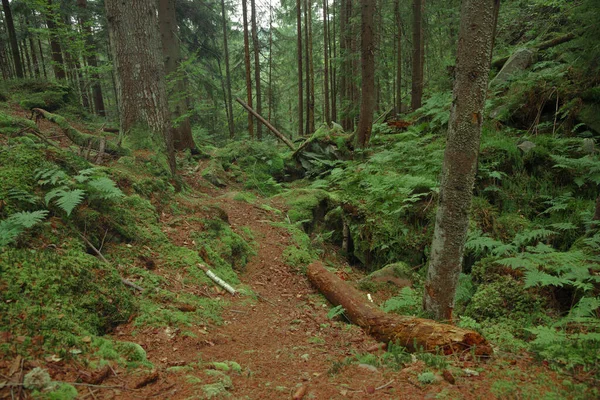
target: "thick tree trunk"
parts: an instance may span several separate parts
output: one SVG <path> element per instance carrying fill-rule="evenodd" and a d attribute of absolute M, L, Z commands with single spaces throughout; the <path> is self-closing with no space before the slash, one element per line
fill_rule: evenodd
<path fill-rule="evenodd" d="M 98 66 L 97 51 L 91 27 L 89 23 L 90 19 L 87 8 L 87 0 L 77 0 L 77 5 L 80 9 L 80 23 L 85 35 L 86 48 L 84 52 L 84 56 L 87 64 L 92 70 L 90 76 L 92 83 L 92 95 L 95 113 L 100 116 L 104 117 L 106 115 L 104 101 L 100 79 L 100 76 L 97 71 Z"/>
<path fill-rule="evenodd" d="M 180 44 L 177 35 L 177 24 L 174 0 L 159 0 L 159 24 L 165 69 L 165 76 L 168 76 L 176 72 L 181 61 L 180 48 Z M 173 135 L 173 145 L 176 150 L 194 149 L 196 148 L 192 135 L 191 125 L 188 117 L 182 119 L 178 126 L 172 129 Z M 185 99 L 178 99 L 171 109 L 171 116 L 172 120 L 180 119 L 186 112 L 188 108 Z M 186 92 L 186 83 L 184 79 L 180 79 L 175 82 L 174 89 L 176 91 L 175 98 Z"/>
<path fill-rule="evenodd" d="M 396 50 L 397 54 L 396 63 L 396 73 L 395 114 L 398 115 L 401 113 L 402 105 L 402 29 L 400 13 L 400 0 L 396 0 L 394 4 L 395 23 L 397 31 L 396 32 Z"/>
<path fill-rule="evenodd" d="M 303 103 L 303 73 L 302 69 L 303 64 L 302 57 L 302 10 L 301 6 L 302 4 L 302 0 L 296 0 L 296 9 L 297 31 L 297 54 L 298 76 L 298 135 L 300 138 L 303 134 L 303 120 L 304 116 Z"/>
<path fill-rule="evenodd" d="M 310 132 L 309 127 L 311 115 L 310 98 L 310 82 L 309 59 L 309 36 L 308 32 L 309 28 L 308 10 L 310 6 L 309 0 L 304 0 L 304 50 L 305 84 L 305 94 L 306 120 L 304 134 L 309 136 Z"/>
<path fill-rule="evenodd" d="M 49 37 L 51 49 L 51 55 L 53 63 L 53 68 L 56 80 L 64 80 L 67 78 L 62 54 L 62 49 L 59 41 L 57 32 L 58 28 L 56 22 L 56 17 L 52 0 L 48 0 L 47 3 L 48 6 L 46 16 L 46 22 L 49 32 Z"/>
<path fill-rule="evenodd" d="M 247 94 L 247 102 L 250 107 L 252 107 L 252 91 L 251 70 L 250 61 L 249 38 L 248 28 L 247 5 L 247 0 L 242 0 L 243 22 L 244 45 L 246 86 Z M 252 115 L 248 114 L 248 129 L 250 138 L 254 138 L 254 128 Z"/>
<path fill-rule="evenodd" d="M 423 0 L 413 0 L 413 46 L 412 69 L 412 82 L 411 105 L 413 111 L 421 107 L 422 102 L 423 84 L 423 33 L 422 22 Z"/>
<path fill-rule="evenodd" d="M 324 58 L 324 75 L 323 73 L 324 81 L 324 114 L 325 120 L 328 127 L 332 126 L 331 125 L 331 121 L 329 83 L 329 41 L 328 32 L 329 28 L 327 12 L 328 7 L 327 0 L 323 0 L 323 34 L 324 46 L 323 50 Z"/>
<path fill-rule="evenodd" d="M 484 105 L 486 97 L 494 23 L 494 12 L 495 0 L 464 0 L 461 9 L 461 20 L 457 53 L 456 76 L 453 93 L 453 99 L 443 164 L 439 198 L 436 220 L 423 302 L 425 310 L 432 312 L 437 319 L 451 320 L 455 293 L 462 264 L 465 243 L 469 221 L 468 213 L 470 208 L 477 165 Z"/>
<path fill-rule="evenodd" d="M 29 42 L 29 46 L 31 50 L 32 61 L 35 74 L 36 78 L 41 76 L 40 71 L 39 64 L 36 52 L 33 36 L 30 32 L 29 34 L 28 41 Z M 29 28 L 29 24 L 28 22 L 28 26 Z"/>
<path fill-rule="evenodd" d="M 2 4 L 5 17 L 12 55 L 17 78 L 24 78 L 24 73 L 23 68 L 19 54 L 18 43 L 13 20 L 11 9 L 8 0 L 2 0 Z"/>
<path fill-rule="evenodd" d="M 375 7 L 375 0 L 361 0 L 361 62 L 362 92 L 360 108 L 360 118 L 358 123 L 357 136 L 357 145 L 361 148 L 366 148 L 369 143 L 372 129 L 375 94 L 375 59 L 374 54 L 375 50 L 374 41 L 374 26 L 373 26 Z"/>
<path fill-rule="evenodd" d="M 169 107 L 167 99 L 161 40 L 158 28 L 157 5 L 153 2 L 138 1 L 129 3 L 121 0 L 106 0 L 105 4 L 117 80 L 117 89 L 120 101 L 121 132 L 125 134 L 138 124 L 146 125 L 156 135 L 164 139 L 170 170 L 175 175 L 176 167 Z"/>
<path fill-rule="evenodd" d="M 340 0 L 340 48 L 341 66 L 340 70 L 341 74 L 340 81 L 340 94 L 341 116 L 341 124 L 344 130 L 348 131 L 351 130 L 349 114 L 350 92 L 349 88 L 352 77 L 351 72 L 350 49 L 348 45 L 349 41 L 350 30 L 348 10 L 348 4 L 351 0 Z"/>
<path fill-rule="evenodd" d="M 443 354 L 464 353 L 473 351 L 478 356 L 490 356 L 493 352 L 492 348 L 482 336 L 477 332 L 417 317 L 388 314 L 366 301 L 366 296 L 342 280 L 334 274 L 326 270 L 321 263 L 317 262 L 308 266 L 307 275 L 312 284 L 335 306 L 340 305 L 344 308 L 344 314 L 350 321 L 363 328 L 379 341 L 396 343 L 406 347 L 410 351 L 442 352 Z"/>
<path fill-rule="evenodd" d="M 331 117 L 332 121 L 338 121 L 337 110 L 338 83 L 337 80 L 337 66 L 333 60 L 337 60 L 336 31 L 336 15 L 335 0 L 332 9 L 332 25 L 329 36 L 330 42 L 329 48 L 333 55 L 333 58 L 330 57 L 330 70 L 331 76 L 330 80 L 332 89 L 331 100 Z M 328 29 L 330 28 L 330 24 L 328 22 Z"/>
<path fill-rule="evenodd" d="M 251 0 L 251 21 L 252 37 L 254 57 L 254 70 L 256 94 L 256 110 L 260 116 L 262 113 L 261 85 L 260 70 L 260 57 L 258 36 L 257 27 L 257 21 L 255 0 Z M 256 131 L 258 140 L 262 140 L 262 126 L 259 124 L 257 124 Z"/>
<path fill-rule="evenodd" d="M 233 116 L 232 98 L 231 85 L 231 78 L 229 57 L 228 42 L 228 37 L 227 18 L 225 6 L 225 0 L 221 0 L 221 8 L 223 21 L 222 25 L 223 31 L 224 57 L 225 61 L 226 79 L 227 100 L 228 114 L 228 126 L 230 139 L 233 139 L 235 135 L 234 121 Z"/>

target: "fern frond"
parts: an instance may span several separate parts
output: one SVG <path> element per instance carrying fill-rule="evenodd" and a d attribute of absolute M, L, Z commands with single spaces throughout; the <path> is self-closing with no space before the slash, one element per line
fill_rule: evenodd
<path fill-rule="evenodd" d="M 48 212 L 47 210 L 40 210 L 32 212 L 20 212 L 12 215 L 6 219 L 0 222 L 0 247 L 8 245 L 12 242 L 26 229 L 32 227 L 43 220 L 47 216 Z"/>
<path fill-rule="evenodd" d="M 116 199 L 124 197 L 123 193 L 116 185 L 114 181 L 106 177 L 101 177 L 89 181 L 88 185 L 95 189 L 99 193 L 99 197 L 103 199 Z"/>
<path fill-rule="evenodd" d="M 64 183 L 68 181 L 69 177 L 64 171 L 59 168 L 55 167 L 56 168 L 43 169 L 39 169 L 36 171 L 35 178 L 40 186 L 44 186 L 49 184 L 54 185 L 58 183 Z"/>
<path fill-rule="evenodd" d="M 52 199 L 56 198 L 55 202 L 57 206 L 67 213 L 68 217 L 70 215 L 74 208 L 80 204 L 83 200 L 85 193 L 85 191 L 79 189 L 71 190 L 66 190 L 63 186 L 63 188 L 56 189 L 50 192 L 46 195 L 47 203 L 49 203 Z"/>
<path fill-rule="evenodd" d="M 30 204 L 35 204 L 39 201 L 39 197 L 31 194 L 25 190 L 19 189 L 13 188 L 15 189 L 10 189 L 7 193 L 6 198 L 12 200 L 19 202 L 22 202 Z"/>

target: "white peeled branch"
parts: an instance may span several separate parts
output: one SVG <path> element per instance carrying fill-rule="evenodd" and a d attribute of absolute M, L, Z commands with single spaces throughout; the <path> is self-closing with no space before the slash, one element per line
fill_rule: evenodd
<path fill-rule="evenodd" d="M 211 279 L 216 283 L 223 288 L 232 295 L 236 295 L 236 290 L 226 282 L 220 278 L 205 266 L 201 264 L 198 264 L 199 268 L 203 270 L 210 279 Z"/>

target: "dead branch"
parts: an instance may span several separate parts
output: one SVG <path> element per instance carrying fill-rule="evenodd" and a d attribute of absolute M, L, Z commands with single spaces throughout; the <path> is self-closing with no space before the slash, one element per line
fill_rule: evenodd
<path fill-rule="evenodd" d="M 291 141 L 281 133 L 272 125 L 266 120 L 247 104 L 243 101 L 240 98 L 236 97 L 236 101 L 241 104 L 244 108 L 258 119 L 262 123 L 277 137 L 284 143 L 293 151 L 296 151 L 295 147 Z"/>

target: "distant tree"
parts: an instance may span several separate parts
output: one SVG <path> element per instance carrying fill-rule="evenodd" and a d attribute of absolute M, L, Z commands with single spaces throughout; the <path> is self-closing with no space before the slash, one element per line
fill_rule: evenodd
<path fill-rule="evenodd" d="M 180 43 L 177 35 L 178 29 L 175 8 L 175 0 L 159 0 L 159 25 L 161 37 L 162 49 L 162 54 L 164 59 L 165 71 L 166 76 L 173 74 L 177 71 L 181 61 Z M 181 95 L 186 91 L 185 79 L 177 79 L 174 85 L 174 106 L 171 110 L 171 116 L 173 120 L 179 119 L 180 121 L 177 126 L 173 128 L 173 145 L 176 150 L 195 149 L 195 144 L 192 135 L 191 125 L 188 117 L 182 117 L 186 114 L 187 108 L 185 97 Z"/>
<path fill-rule="evenodd" d="M 49 32 L 49 37 L 51 49 L 51 55 L 53 63 L 52 65 L 56 79 L 61 80 L 65 80 L 67 77 L 64 64 L 62 52 L 62 47 L 59 40 L 59 28 L 58 21 L 59 21 L 56 10 L 56 7 L 51 0 L 47 0 L 46 17 L 46 22 Z"/>
<path fill-rule="evenodd" d="M 423 17 L 423 5 L 425 0 L 413 0 L 413 46 L 412 69 L 412 82 L 411 105 L 413 110 L 420 108 L 422 103 L 423 83 L 423 71 L 424 67 L 423 63 L 424 57 L 424 45 L 422 21 Z"/>
<path fill-rule="evenodd" d="M 175 174 L 176 168 L 170 114 L 166 91 L 164 63 L 162 57 L 162 48 L 159 30 L 157 3 L 144 1 L 126 2 L 119 0 L 105 0 L 106 12 L 116 74 L 120 106 L 121 133 L 126 134 L 136 125 L 147 126 L 156 135 L 164 140 L 171 172 Z"/>
<path fill-rule="evenodd" d="M 87 0 L 77 0 L 77 5 L 80 9 L 79 16 L 79 22 L 85 35 L 85 40 L 86 48 L 84 52 L 84 57 L 88 65 L 91 69 L 91 79 L 92 95 L 95 113 L 101 116 L 105 116 L 106 112 L 104 102 L 104 98 L 100 79 L 100 75 L 98 72 L 98 62 L 97 49 L 94 36 L 91 27 L 91 19 L 89 10 L 87 6 Z"/>
<path fill-rule="evenodd" d="M 374 69 L 375 65 L 374 28 L 373 24 L 375 9 L 375 0 L 361 0 L 361 63 L 362 91 L 360 107 L 360 116 L 357 131 L 357 143 L 359 147 L 364 148 L 368 146 L 370 140 L 372 128 L 374 107 L 375 103 L 375 73 Z"/>
<path fill-rule="evenodd" d="M 250 53 L 249 42 L 247 0 L 242 0 L 243 29 L 244 39 L 244 50 L 245 72 L 246 82 L 247 98 L 247 102 L 250 107 L 252 107 L 252 81 L 251 76 Z M 248 129 L 250 137 L 254 139 L 254 130 L 253 119 L 252 115 L 248 112 Z"/>
<path fill-rule="evenodd" d="M 477 166 L 483 114 L 487 90 L 495 20 L 494 9 L 499 0 L 464 0 L 462 5 L 452 106 L 448 129 L 447 141 L 444 157 L 437 213 L 423 301 L 424 309 L 434 314 L 437 319 L 451 320 L 455 294 L 462 265 L 464 249 L 469 221 L 469 214 Z"/>
<path fill-rule="evenodd" d="M 251 0 L 251 30 L 253 46 L 254 60 L 254 71 L 256 94 L 256 110 L 258 114 L 262 115 L 262 101 L 261 97 L 262 95 L 261 88 L 260 46 L 258 37 L 257 22 L 256 7 L 255 0 Z M 256 134 L 258 139 L 262 139 L 262 126 L 257 119 Z"/>
<path fill-rule="evenodd" d="M 224 54 L 226 77 L 227 104 L 228 110 L 227 114 L 228 118 L 228 123 L 229 135 L 230 139 L 233 139 L 235 135 L 234 121 L 233 116 L 232 91 L 231 90 L 231 81 L 230 64 L 229 57 L 228 38 L 227 17 L 225 5 L 225 0 L 221 0 L 222 21 Z"/>
<path fill-rule="evenodd" d="M 402 36 L 402 27 L 400 13 L 400 0 L 396 0 L 394 4 L 395 27 L 396 29 L 396 80 L 395 107 L 395 114 L 398 115 L 401 113 L 402 105 Z"/>
<path fill-rule="evenodd" d="M 7 28 L 13 59 L 16 75 L 19 78 L 24 78 L 24 73 L 23 68 L 20 57 L 19 52 L 18 42 L 11 10 L 10 5 L 8 0 L 2 0 L 3 9 L 6 22 Z"/>
<path fill-rule="evenodd" d="M 331 126 L 330 98 L 329 71 L 329 38 L 328 33 L 329 27 L 327 13 L 328 7 L 327 0 L 323 0 L 323 39 L 324 69 L 323 77 L 324 83 L 324 103 L 325 119 L 327 126 Z"/>
<path fill-rule="evenodd" d="M 303 121 L 304 117 L 303 102 L 303 78 L 302 73 L 303 65 L 302 54 L 303 56 L 302 41 L 302 0 L 296 0 L 296 12 L 297 44 L 297 54 L 298 76 L 298 136 L 302 136 L 303 132 Z"/>

